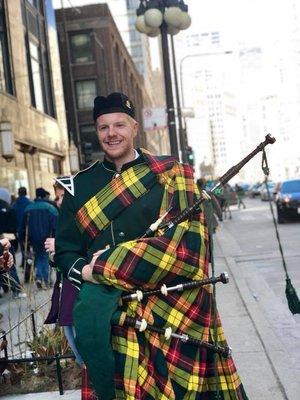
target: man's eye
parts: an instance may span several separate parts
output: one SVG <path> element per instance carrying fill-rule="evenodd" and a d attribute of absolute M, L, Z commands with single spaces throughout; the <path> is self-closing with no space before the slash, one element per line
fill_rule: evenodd
<path fill-rule="evenodd" d="M 125 126 L 125 124 L 121 123 L 116 125 L 118 126 L 116 127 L 120 127 L 120 128 Z"/>

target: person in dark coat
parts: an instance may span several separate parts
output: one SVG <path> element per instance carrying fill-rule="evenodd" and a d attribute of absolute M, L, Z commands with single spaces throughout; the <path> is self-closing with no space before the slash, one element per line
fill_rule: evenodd
<path fill-rule="evenodd" d="M 22 256 L 22 260 L 21 265 L 25 270 L 27 273 L 28 266 L 24 264 L 26 263 L 25 256 L 25 252 L 24 243 L 21 239 L 22 227 L 25 209 L 30 204 L 32 204 L 32 202 L 27 196 L 27 191 L 26 187 L 20 187 L 18 190 L 18 197 L 14 203 L 12 205 L 13 210 L 15 211 L 17 222 L 17 234 L 18 242 L 20 246 Z M 25 282 L 29 282 L 29 276 L 30 270 L 29 273 L 25 274 Z"/>
<path fill-rule="evenodd" d="M 75 332 L 72 315 L 74 304 L 79 290 L 74 286 L 67 279 L 63 277 L 59 269 L 57 272 L 57 278 L 53 290 L 51 301 L 51 307 L 48 315 L 44 323 L 47 324 L 52 324 L 56 323 L 63 328 L 65 336 L 67 339 L 69 345 L 75 356 L 75 361 L 79 366 L 83 366 L 83 361 L 75 345 Z M 55 196 L 56 196 L 55 201 L 58 210 L 61 204 L 64 194 L 64 188 L 57 183 L 54 184 Z M 45 249 L 50 254 L 50 258 L 53 257 L 55 250 L 55 238 L 47 238 L 45 242 Z"/>
<path fill-rule="evenodd" d="M 44 284 L 46 288 L 50 285 L 49 277 L 49 261 L 48 254 L 43 246 L 46 238 L 55 236 L 55 231 L 58 214 L 57 209 L 46 201 L 46 191 L 42 188 L 36 188 L 36 198 L 33 203 L 28 205 L 25 210 L 21 235 L 22 240 L 24 241 L 26 229 L 28 229 L 28 238 L 33 248 L 35 256 L 36 282 L 38 289 L 42 289 Z"/>
<path fill-rule="evenodd" d="M 8 189 L 0 187 L 0 238 L 4 239 L 5 234 L 13 234 L 16 238 L 17 232 L 17 225 L 15 212 L 10 205 L 11 197 Z M 14 253 L 14 249 L 12 245 L 11 251 L 13 258 L 13 265 L 9 268 L 9 272 L 0 275 L 0 285 L 6 293 L 11 289 L 14 298 L 25 298 L 27 294 L 22 291 L 22 288 L 15 265 Z"/>

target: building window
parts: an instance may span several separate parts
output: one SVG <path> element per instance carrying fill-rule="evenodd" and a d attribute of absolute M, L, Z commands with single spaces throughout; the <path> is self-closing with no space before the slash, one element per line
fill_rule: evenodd
<path fill-rule="evenodd" d="M 60 158 L 56 156 L 44 153 L 39 153 L 39 170 L 43 171 L 44 173 L 60 175 L 62 171 Z"/>
<path fill-rule="evenodd" d="M 34 92 L 34 96 L 35 104 L 36 108 L 40 110 L 40 111 L 44 111 L 43 89 L 42 88 L 42 78 L 41 73 L 42 69 L 40 56 L 39 52 L 38 45 L 30 41 L 29 45 L 29 49 L 31 66 L 32 76 L 32 80 Z"/>
<path fill-rule="evenodd" d="M 133 10 L 131 9 L 135 10 L 137 9 L 139 4 L 137 0 L 126 0 L 126 5 L 128 10 Z"/>
<path fill-rule="evenodd" d="M 77 81 L 75 84 L 76 92 L 77 106 L 79 109 L 92 108 L 94 99 L 96 96 L 96 84 L 95 80 L 83 80 L 81 81 Z"/>
<path fill-rule="evenodd" d="M 82 63 L 86 62 L 93 61 L 93 55 L 91 47 L 91 39 L 90 34 L 86 33 L 84 34 L 80 34 L 72 35 L 70 39 L 71 48 L 71 52 L 72 62 L 75 63 Z"/>
<path fill-rule="evenodd" d="M 12 79 L 11 71 L 10 58 L 8 41 L 7 34 L 6 20 L 5 19 L 4 1 L 0 0 L 0 91 L 4 91 L 11 94 L 14 94 Z"/>
<path fill-rule="evenodd" d="M 131 53 L 132 57 L 142 57 L 143 55 L 142 48 L 139 44 L 138 46 L 132 46 L 131 49 Z"/>
<path fill-rule="evenodd" d="M 53 95 L 52 80 L 49 57 L 49 48 L 47 40 L 47 25 L 46 18 L 44 18 L 44 1 L 42 0 L 28 2 L 27 0 L 23 0 L 22 5 L 22 13 L 25 38 L 25 43 L 27 54 L 27 64 L 32 106 L 45 113 L 54 117 L 55 115 L 54 108 Z"/>
<path fill-rule="evenodd" d="M 85 142 L 92 143 L 92 148 L 94 153 L 98 153 L 101 152 L 100 144 L 95 130 L 95 126 L 94 124 L 90 124 L 88 125 L 81 125 L 80 128 L 80 138 L 82 143 Z"/>
<path fill-rule="evenodd" d="M 133 42 L 141 41 L 141 34 L 135 29 L 130 29 L 129 34 L 131 44 Z"/>

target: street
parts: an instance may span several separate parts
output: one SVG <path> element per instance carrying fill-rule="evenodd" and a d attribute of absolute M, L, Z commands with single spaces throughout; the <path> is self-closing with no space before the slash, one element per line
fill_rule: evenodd
<path fill-rule="evenodd" d="M 285 302 L 285 277 L 281 259 L 275 234 L 275 230 L 268 202 L 263 202 L 259 199 L 247 199 L 246 200 L 247 209 L 238 210 L 236 206 L 232 206 L 233 214 L 232 220 L 225 220 L 223 224 L 228 232 L 235 240 L 239 247 L 228 249 L 230 256 L 235 258 L 236 262 L 243 268 L 246 264 L 255 269 L 266 281 L 275 294 Z M 299 268 L 300 246 L 300 222 L 291 221 L 278 226 L 288 270 L 294 286 L 300 288 L 300 272 Z M 276 216 L 276 208 L 273 204 L 275 214 Z"/>
<path fill-rule="evenodd" d="M 299 328 L 300 320 L 299 315 L 294 316 L 290 313 L 285 296 L 285 276 L 277 243 L 272 219 L 268 203 L 260 199 L 245 199 L 247 209 L 238 210 L 236 206 L 232 207 L 232 219 L 223 221 L 220 229 L 216 235 L 215 246 L 215 259 L 217 272 L 227 269 L 231 278 L 229 286 L 219 287 L 217 294 L 217 302 L 228 341 L 233 348 L 233 354 L 248 395 L 250 399 L 284 399 L 295 400 L 299 398 L 300 354 L 299 344 L 300 332 Z M 279 226 L 279 230 L 288 269 L 292 282 L 299 295 L 300 287 L 300 274 L 297 257 L 300 253 L 300 247 L 299 222 L 289 222 Z"/>

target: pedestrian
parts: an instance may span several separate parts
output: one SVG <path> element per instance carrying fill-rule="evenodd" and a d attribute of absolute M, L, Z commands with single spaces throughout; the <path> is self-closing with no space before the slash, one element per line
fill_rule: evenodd
<path fill-rule="evenodd" d="M 97 135 L 105 157 L 103 162 L 97 162 L 68 180 L 60 180 L 66 190 L 57 226 L 55 261 L 65 276 L 80 289 L 73 312 L 77 347 L 87 367 L 99 399 L 156 399 L 213 398 L 219 390 L 221 397 L 242 400 L 247 399 L 232 359 L 217 359 L 219 389 L 214 385 L 213 371 L 217 372 L 212 354 L 208 350 L 196 348 L 186 343 L 181 345 L 176 339 L 167 340 L 154 333 L 138 332 L 123 325 L 127 314 L 167 327 L 171 324 L 179 331 L 196 335 L 200 339 L 213 341 L 211 334 L 213 330 L 212 290 L 205 288 L 194 291 L 189 295 L 160 296 L 118 307 L 123 290 L 160 288 L 164 284 L 174 284 L 183 280 L 208 276 L 208 235 L 202 210 L 198 210 L 191 220 L 179 224 L 162 235 L 158 234 L 146 239 L 141 238 L 152 223 L 163 217 L 168 220 L 193 203 L 197 195 L 192 168 L 177 162 L 174 157 L 165 156 L 157 157 L 142 149 L 135 149 L 134 141 L 139 131 L 133 104 L 124 93 L 112 93 L 106 97 L 100 96 L 95 99 L 93 114 Z M 218 336 L 224 340 L 219 318 L 217 318 Z M 111 327 L 112 322 L 120 325 Z"/>
<path fill-rule="evenodd" d="M 36 275 L 35 277 L 37 288 L 40 289 L 44 288 L 48 289 L 51 283 L 50 280 L 49 257 L 44 247 L 44 243 L 47 238 L 55 236 L 55 232 L 58 214 L 57 209 L 46 200 L 46 191 L 42 188 L 36 188 L 36 197 L 33 203 L 28 205 L 25 210 L 21 235 L 22 240 L 24 241 L 27 232 L 29 241 L 32 246 L 34 252 L 35 268 Z"/>
<path fill-rule="evenodd" d="M 75 329 L 73 323 L 72 313 L 74 304 L 79 290 L 68 280 L 62 276 L 61 272 L 57 268 L 57 278 L 55 282 L 51 299 L 51 307 L 48 315 L 44 323 L 47 324 L 52 324 L 56 323 L 63 328 L 65 336 L 71 349 L 75 356 L 75 361 L 79 366 L 83 366 L 83 361 L 75 345 Z M 64 195 L 65 190 L 57 181 L 54 185 L 55 197 L 55 202 L 58 209 L 60 208 Z M 45 242 L 45 249 L 53 258 L 55 251 L 55 238 L 47 238 Z"/>
<path fill-rule="evenodd" d="M 0 188 L 0 239 L 3 239 L 10 234 L 11 238 L 10 243 L 14 244 L 10 247 L 10 251 L 13 256 L 13 264 L 7 273 L 0 275 L 0 285 L 6 293 L 11 290 L 13 297 L 17 299 L 26 298 L 26 294 L 23 290 L 17 271 L 15 263 L 15 254 L 17 238 L 17 221 L 15 212 L 10 204 L 11 198 L 9 190 L 6 188 Z"/>
<path fill-rule="evenodd" d="M 22 260 L 21 265 L 25 270 L 25 282 L 29 282 L 29 278 L 30 272 L 29 273 L 26 271 L 31 269 L 26 264 L 26 256 L 25 252 L 24 243 L 22 240 L 20 240 L 22 229 L 24 214 L 25 209 L 28 205 L 32 203 L 32 202 L 27 196 L 27 191 L 26 187 L 20 187 L 18 190 L 18 196 L 16 200 L 12 205 L 12 207 L 14 210 L 16 215 L 17 221 L 17 231 L 18 243 L 20 247 L 22 256 Z"/>
<path fill-rule="evenodd" d="M 10 268 L 13 266 L 14 262 L 13 256 L 9 251 L 11 245 L 8 239 L 7 238 L 3 238 L 1 239 L 0 240 L 0 282 L 2 281 L 1 276 L 3 274 L 7 274 Z M 0 320 L 2 319 L 3 315 L 4 314 L 0 313 Z M 2 297 L 1 293 L 0 297 Z M 0 286 L 1 288 L 1 283 Z"/>
<path fill-rule="evenodd" d="M 238 208 L 239 210 L 242 205 L 244 210 L 246 207 L 245 203 L 243 201 L 244 193 L 245 195 L 243 188 L 237 184 L 235 184 L 235 189 L 237 196 L 238 204 Z"/>
<path fill-rule="evenodd" d="M 227 219 L 227 214 L 230 220 L 231 218 L 232 220 L 232 215 L 230 207 L 230 195 L 232 190 L 229 184 L 227 182 L 223 187 L 223 193 L 222 195 L 223 199 L 223 203 L 222 207 L 223 215 L 224 219 Z"/>

